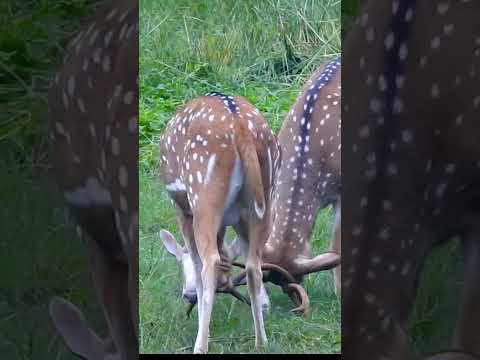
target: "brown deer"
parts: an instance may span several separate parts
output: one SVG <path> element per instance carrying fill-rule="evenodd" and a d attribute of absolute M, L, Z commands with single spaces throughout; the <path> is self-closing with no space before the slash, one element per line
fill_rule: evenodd
<path fill-rule="evenodd" d="M 340 82 L 341 78 L 340 59 L 336 59 L 316 70 L 299 94 L 296 102 L 289 113 L 279 134 L 279 143 L 282 149 L 282 160 L 275 183 L 270 224 L 270 235 L 263 251 L 262 260 L 264 273 L 263 280 L 272 282 L 280 286 L 292 299 L 298 305 L 291 312 L 307 315 L 309 300 L 303 288 L 297 285 L 306 274 L 335 267 L 336 289 L 340 292 L 340 250 L 340 179 L 341 173 L 340 160 L 341 143 L 340 134 Z M 312 258 L 309 243 L 313 226 L 319 209 L 337 202 L 337 214 L 335 222 L 335 235 L 332 244 L 333 252 L 322 254 Z M 238 238 L 224 250 L 227 264 L 246 252 Z M 183 262 L 183 272 L 186 284 L 193 284 L 193 272 L 187 256 Z M 195 287 L 184 285 L 184 292 L 191 295 L 185 296 L 192 304 L 196 304 Z M 245 270 L 233 279 L 233 286 L 245 285 Z M 262 289 L 262 307 L 267 312 L 270 304 L 267 293 Z M 241 228 L 237 228 L 237 235 L 241 238 L 246 237 Z M 241 265 L 236 261 L 234 265 Z"/>
<path fill-rule="evenodd" d="M 342 347 L 345 360 L 409 359 L 410 355 L 408 348 L 407 323 L 414 302 L 422 266 L 433 247 L 458 236 L 464 248 L 464 283 L 453 347 L 472 354 L 437 354 L 436 359 L 469 359 L 480 356 L 480 287 L 480 207 L 480 141 L 480 93 L 478 89 L 480 58 L 480 2 L 465 0 L 454 1 L 434 0 L 372 0 L 367 3 L 357 22 L 348 35 L 343 45 L 344 73 L 348 82 L 344 89 L 343 117 L 348 120 L 343 129 L 345 175 L 343 183 L 344 213 L 343 222 L 342 335 Z"/>
<path fill-rule="evenodd" d="M 276 138 L 258 111 L 242 97 L 234 97 L 211 92 L 188 103 L 176 113 L 160 139 L 161 158 L 160 163 L 160 178 L 166 185 L 167 190 L 177 209 L 177 218 L 186 248 L 179 246 L 173 236 L 163 229 L 160 234 L 166 248 L 184 266 L 184 283 L 183 296 L 193 303 L 198 300 L 198 314 L 199 324 L 194 353 L 207 353 L 209 327 L 215 292 L 232 292 L 233 288 L 229 272 L 231 264 L 223 242 L 227 226 L 232 226 L 239 233 L 246 249 L 246 267 L 248 291 L 250 296 L 255 329 L 256 347 L 260 348 L 267 343 L 262 312 L 263 287 L 261 265 L 262 251 L 268 235 L 271 195 L 276 171 L 280 161 L 280 151 Z"/>
<path fill-rule="evenodd" d="M 125 0 L 101 9 L 90 24 L 78 35 L 69 48 L 64 64 L 53 80 L 49 95 L 50 115 L 52 123 L 53 163 L 55 175 L 68 207 L 82 232 L 88 250 L 89 266 L 98 297 L 104 311 L 109 333 L 106 339 L 101 339 L 87 324 L 80 310 L 66 300 L 55 297 L 50 303 L 50 313 L 55 326 L 73 353 L 87 359 L 116 359 L 129 360 L 138 358 L 138 116 L 138 2 Z"/>
<path fill-rule="evenodd" d="M 287 116 L 278 137 L 282 152 L 282 160 L 276 180 L 272 208 L 272 226 L 269 238 L 263 251 L 262 262 L 275 265 L 285 271 L 269 271 L 264 274 L 264 281 L 270 281 L 287 290 L 291 282 L 300 283 L 304 275 L 318 271 L 334 268 L 336 292 L 340 294 L 340 255 L 341 250 L 340 213 L 341 160 L 341 125 L 340 114 L 341 66 L 340 59 L 334 59 L 315 71 L 302 89 L 292 109 Z M 312 257 L 310 246 L 311 233 L 319 210 L 331 204 L 336 205 L 336 215 L 332 245 L 333 252 L 329 252 Z M 234 285 L 240 285 L 245 281 L 243 272 L 234 281 Z M 309 311 L 306 305 L 291 310 L 300 313 Z M 234 252 L 234 256 L 240 255 L 239 251 Z M 288 292 L 292 297 L 297 293 Z"/>
<path fill-rule="evenodd" d="M 289 113 L 278 136 L 278 140 L 282 150 L 282 161 L 276 180 L 272 214 L 272 230 L 264 251 L 263 261 L 281 266 L 297 279 L 297 283 L 306 274 L 334 267 L 339 264 L 339 255 L 341 250 L 340 219 L 341 153 L 341 125 L 340 114 L 341 66 L 340 59 L 334 59 L 314 72 L 301 91 L 292 109 Z M 319 210 L 331 204 L 336 205 L 336 215 L 332 245 L 333 252 L 321 254 L 311 258 L 310 240 L 314 224 Z M 340 290 L 340 265 L 334 269 L 336 289 Z"/>

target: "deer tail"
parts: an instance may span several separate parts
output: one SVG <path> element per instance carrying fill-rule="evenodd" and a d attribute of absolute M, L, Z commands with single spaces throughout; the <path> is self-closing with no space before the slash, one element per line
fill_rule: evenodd
<path fill-rule="evenodd" d="M 259 219 L 263 219 L 266 207 L 265 201 L 264 190 L 260 165 L 254 140 L 251 133 L 241 121 L 236 121 L 236 128 L 234 142 L 245 172 L 247 189 L 253 196 L 255 213 Z"/>

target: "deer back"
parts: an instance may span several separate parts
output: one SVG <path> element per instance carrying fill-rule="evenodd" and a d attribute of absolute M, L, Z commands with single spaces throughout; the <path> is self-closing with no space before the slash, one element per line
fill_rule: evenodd
<path fill-rule="evenodd" d="M 341 76 L 340 59 L 334 59 L 314 72 L 302 89 L 292 109 L 287 116 L 278 137 L 282 152 L 282 162 L 276 179 L 273 209 L 273 225 L 264 260 L 268 262 L 280 263 L 289 270 L 295 272 L 295 255 L 311 258 L 309 242 L 318 211 L 322 207 L 335 202 L 339 198 L 341 170 L 341 153 L 340 86 Z M 276 259 L 283 254 L 290 259 Z M 283 247 L 289 251 L 278 251 Z M 277 250 L 268 251 L 269 247 Z"/>
<path fill-rule="evenodd" d="M 169 123 L 160 140 L 160 176 L 176 203 L 185 213 L 190 214 L 200 195 L 194 188 L 199 187 L 199 191 L 214 191 L 209 185 L 213 182 L 212 176 L 222 179 L 223 187 L 230 187 L 234 186 L 241 188 L 243 180 L 235 183 L 231 177 L 235 180 L 237 174 L 243 174 L 242 170 L 247 166 L 244 160 L 242 166 L 236 159 L 240 160 L 241 146 L 235 145 L 244 130 L 251 134 L 242 142 L 251 141 L 261 166 L 261 177 L 266 180 L 261 191 L 270 197 L 276 169 L 280 162 L 280 151 L 275 136 L 258 110 L 245 99 L 238 96 L 234 97 L 216 93 L 209 93 L 208 95 L 197 98 L 189 102 L 176 113 Z M 227 210 L 233 199 L 222 205 Z M 183 195 L 188 194 L 188 199 Z"/>

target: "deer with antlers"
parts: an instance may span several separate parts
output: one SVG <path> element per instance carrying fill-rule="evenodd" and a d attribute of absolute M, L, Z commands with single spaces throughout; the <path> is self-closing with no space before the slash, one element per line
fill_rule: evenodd
<path fill-rule="evenodd" d="M 310 273 L 334 268 L 335 290 L 340 293 L 340 271 L 341 233 L 340 229 L 341 135 L 340 103 L 341 99 L 341 59 L 334 59 L 315 71 L 302 89 L 294 105 L 285 120 L 278 137 L 282 152 L 282 162 L 276 178 L 272 209 L 271 232 L 263 252 L 262 261 L 277 267 L 264 273 L 264 281 L 270 281 L 282 287 L 299 306 L 291 311 L 307 314 L 308 310 L 308 297 L 299 303 L 296 298 L 297 294 L 288 290 L 294 284 L 302 282 L 303 276 Z M 310 239 L 317 215 L 320 209 L 330 205 L 336 205 L 336 214 L 332 244 L 332 252 L 323 253 L 312 258 L 310 246 Z M 244 284 L 244 272 L 234 279 L 234 285 Z M 241 254 L 233 252 L 234 256 Z"/>
<path fill-rule="evenodd" d="M 336 273 L 336 289 L 339 289 L 340 269 L 340 223 L 340 125 L 340 59 L 335 59 L 314 72 L 300 93 L 295 104 L 289 113 L 279 134 L 279 144 L 282 150 L 282 158 L 272 195 L 273 200 L 269 230 L 270 234 L 262 254 L 263 280 L 272 282 L 280 286 L 292 299 L 297 306 L 292 312 L 307 315 L 309 307 L 308 295 L 299 284 L 305 274 L 333 268 Z M 334 238 L 332 242 L 333 252 L 322 254 L 312 258 L 309 243 L 313 226 L 319 209 L 332 203 L 337 203 L 337 214 L 335 223 Z M 169 252 L 176 255 L 179 263 L 183 267 L 184 283 L 184 296 L 190 303 L 188 313 L 196 303 L 196 295 L 193 278 L 193 270 L 187 250 L 176 246 L 172 236 L 163 233 L 164 244 Z M 247 253 L 244 240 L 248 236 L 242 227 L 235 227 L 237 237 L 231 245 L 223 247 L 224 263 L 244 267 L 236 258 Z M 245 270 L 231 280 L 234 287 L 245 284 Z M 267 294 L 262 287 L 262 308 L 268 312 L 270 302 Z M 237 298 L 244 301 L 239 295 L 234 293 Z"/>
<path fill-rule="evenodd" d="M 479 1 L 450 1 L 378 0 L 367 3 L 355 26 L 351 30 L 343 46 L 344 71 L 349 82 L 344 91 L 343 117 L 347 117 L 348 126 L 343 128 L 344 143 L 348 144 L 344 164 L 347 171 L 343 187 L 344 204 L 347 212 L 343 219 L 343 268 L 342 346 L 345 359 L 407 359 L 411 356 L 408 349 L 407 322 L 414 302 L 422 268 L 426 258 L 434 247 L 458 236 L 464 249 L 464 282 L 454 340 L 454 348 L 467 353 L 437 354 L 436 359 L 473 359 L 480 356 L 480 333 L 477 328 L 480 321 L 480 207 L 480 148 L 479 135 L 480 97 L 478 89 L 480 54 Z"/>
<path fill-rule="evenodd" d="M 138 358 L 138 143 L 138 1 L 119 1 L 101 9 L 90 24 L 76 37 L 69 49 L 63 66 L 53 80 L 49 95 L 50 115 L 52 123 L 53 161 L 55 175 L 68 207 L 79 227 L 88 250 L 90 272 L 108 325 L 109 335 L 103 340 L 87 324 L 81 312 L 76 306 L 64 299 L 56 297 L 50 301 L 50 313 L 55 326 L 72 352 L 86 359 L 116 359 L 129 360 Z"/>
<path fill-rule="evenodd" d="M 262 281 L 261 261 L 262 251 L 268 235 L 271 196 L 275 174 L 280 162 L 280 152 L 276 138 L 258 111 L 242 97 L 234 97 L 216 93 L 211 93 L 191 101 L 176 113 L 160 139 L 160 147 L 162 154 L 160 161 L 160 178 L 166 185 L 167 190 L 177 209 L 177 218 L 186 248 L 179 246 L 172 235 L 163 229 L 160 234 L 166 248 L 183 265 L 185 277 L 183 295 L 193 303 L 198 302 L 198 332 L 193 353 L 207 353 L 209 327 L 215 292 L 228 292 L 240 296 L 233 289 L 229 272 L 231 265 L 223 243 L 226 227 L 231 225 L 239 233 L 246 249 L 246 272 L 255 330 L 256 346 L 260 348 L 267 343 L 262 312 L 262 299 L 265 292 Z"/>

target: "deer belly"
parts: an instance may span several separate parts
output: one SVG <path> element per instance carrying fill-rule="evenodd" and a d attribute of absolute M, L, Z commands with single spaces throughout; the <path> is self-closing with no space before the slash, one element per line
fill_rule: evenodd
<path fill-rule="evenodd" d="M 235 203 L 229 208 L 225 210 L 224 215 L 222 221 L 222 225 L 225 226 L 229 226 L 237 224 L 240 220 L 241 208 L 238 203 Z"/>

